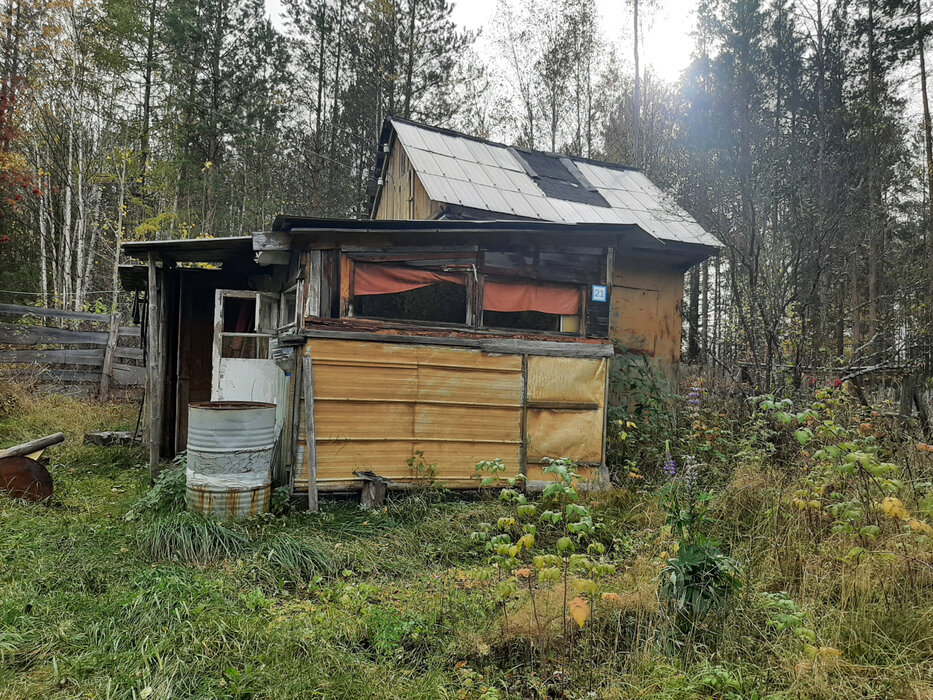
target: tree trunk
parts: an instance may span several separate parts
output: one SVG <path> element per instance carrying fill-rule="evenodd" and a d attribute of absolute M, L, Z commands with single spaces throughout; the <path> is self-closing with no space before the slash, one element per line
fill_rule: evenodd
<path fill-rule="evenodd" d="M 638 0 L 633 0 L 634 62 L 634 71 L 635 75 L 634 86 L 633 127 L 633 150 L 634 166 L 638 168 L 640 164 L 639 153 L 640 106 L 640 75 L 639 52 L 639 35 Z"/>

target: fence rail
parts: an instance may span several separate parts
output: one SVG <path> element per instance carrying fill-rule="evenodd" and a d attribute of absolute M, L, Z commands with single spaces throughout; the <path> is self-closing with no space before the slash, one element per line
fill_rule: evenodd
<path fill-rule="evenodd" d="M 119 325 L 119 315 L 69 311 L 7 304 L 0 304 L 0 373 L 9 374 L 18 367 L 41 369 L 44 377 L 61 383 L 79 385 L 85 391 L 96 391 L 102 399 L 108 398 L 112 386 L 137 387 L 145 383 L 144 349 L 140 347 L 141 329 L 136 326 Z M 8 322 L 13 320 L 26 321 L 34 319 L 51 320 L 67 325 L 34 325 L 22 322 Z"/>

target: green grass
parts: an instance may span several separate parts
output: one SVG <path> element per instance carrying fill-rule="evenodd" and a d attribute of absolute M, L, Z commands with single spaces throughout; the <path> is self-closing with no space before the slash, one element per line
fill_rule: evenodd
<path fill-rule="evenodd" d="M 149 488 L 140 450 L 80 446 L 80 433 L 88 429 L 124 427 L 135 419 L 135 406 L 101 406 L 51 398 L 31 400 L 0 416 L 0 446 L 67 426 L 70 442 L 49 452 L 57 491 L 52 505 L 23 504 L 0 495 L 0 699 L 285 698 L 535 698 L 536 688 L 559 687 L 528 658 L 528 643 L 506 636 L 493 591 L 497 578 L 468 534 L 482 521 L 495 521 L 508 507 L 496 501 L 422 500 L 365 513 L 352 502 L 326 500 L 321 513 L 258 517 L 241 524 L 222 524 L 172 510 L 178 502 L 170 493 L 151 500 L 160 507 L 133 509 Z M 933 698 L 933 580 L 919 563 L 908 572 L 901 562 L 878 558 L 858 566 L 844 560 L 848 545 L 812 537 L 800 519 L 779 509 L 783 484 L 763 474 L 751 488 L 747 479 L 727 489 L 717 505 L 718 534 L 748 571 L 748 581 L 727 617 L 710 622 L 708 633 L 698 635 L 690 663 L 663 654 L 664 618 L 651 606 L 659 553 L 670 546 L 652 495 L 625 491 L 597 495 L 595 508 L 621 567 L 615 586 L 642 585 L 627 611 L 602 610 L 575 642 L 565 687 L 570 698 Z M 819 647 L 839 648 L 840 659 L 812 655 L 799 640 L 770 626 L 760 593 L 784 591 L 805 612 Z M 511 611 L 514 626 L 521 613 L 517 603 Z"/>

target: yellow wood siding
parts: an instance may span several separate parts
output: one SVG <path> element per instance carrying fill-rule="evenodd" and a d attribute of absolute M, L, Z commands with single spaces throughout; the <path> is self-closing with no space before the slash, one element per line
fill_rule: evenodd
<path fill-rule="evenodd" d="M 542 458 L 570 457 L 576 461 L 599 465 L 603 460 L 603 438 L 605 423 L 605 396 L 607 376 L 607 360 L 533 356 L 528 358 L 526 431 L 527 447 L 527 476 L 529 481 L 538 481 L 552 478 L 543 472 Z M 578 470 L 585 479 L 595 478 L 598 474 L 597 468 L 581 466 Z M 544 403 L 546 408 L 535 408 Z"/>
<path fill-rule="evenodd" d="M 599 464 L 602 458 L 607 360 L 531 356 L 490 354 L 474 349 L 392 343 L 309 338 L 304 350 L 313 360 L 314 398 L 318 486 L 323 491 L 357 486 L 353 470 L 369 470 L 396 481 L 412 481 L 406 460 L 422 450 L 425 464 L 437 464 L 437 480 L 452 488 L 476 488 L 475 462 L 501 457 L 508 467 L 507 476 L 518 474 L 522 463 L 523 425 L 527 432 L 528 476 L 541 479 L 540 457 L 569 457 Z M 295 490 L 307 490 L 308 472 L 305 425 L 299 431 L 300 468 L 295 480 Z M 597 470 L 586 468 L 585 477 L 596 477 Z M 547 402 L 548 408 L 534 408 L 534 401 Z M 567 409 L 553 408 L 561 402 L 573 406 Z"/>
<path fill-rule="evenodd" d="M 305 349 L 313 359 L 315 420 L 319 488 L 346 486 L 354 482 L 353 470 L 369 470 L 396 481 L 410 481 L 413 477 L 405 461 L 421 450 L 425 464 L 438 464 L 436 479 L 453 487 L 476 487 L 478 482 L 472 479 L 476 462 L 497 457 L 504 459 L 511 475 L 517 474 L 520 466 L 522 400 L 522 360 L 520 356 L 493 356 L 477 350 L 374 342 L 311 339 Z M 302 448 L 302 469 L 295 482 L 296 490 L 307 490 L 307 459 Z"/>
<path fill-rule="evenodd" d="M 679 362 L 681 353 L 683 283 L 683 272 L 662 263 L 641 259 L 627 259 L 617 254 L 613 279 L 610 320 L 610 337 L 618 341 L 630 350 L 641 352 L 668 364 Z"/>

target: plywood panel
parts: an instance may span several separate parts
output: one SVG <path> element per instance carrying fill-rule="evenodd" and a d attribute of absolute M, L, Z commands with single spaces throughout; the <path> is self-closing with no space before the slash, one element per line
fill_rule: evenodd
<path fill-rule="evenodd" d="M 461 348 L 430 346 L 418 346 L 418 363 L 422 365 L 470 368 L 486 371 L 493 370 L 508 371 L 522 373 L 521 355 L 491 355 L 487 353 L 466 348 Z"/>
<path fill-rule="evenodd" d="M 466 371 L 456 368 L 442 368 L 427 366 L 419 366 L 417 374 L 418 399 L 424 401 L 442 401 L 520 407 L 522 398 L 522 375 L 512 372 L 487 371 L 480 372 Z"/>
<path fill-rule="evenodd" d="M 616 260 L 613 278 L 610 321 L 610 337 L 631 349 L 645 353 L 666 363 L 679 363 L 681 346 L 683 286 L 683 273 L 678 269 L 655 261 L 619 256 Z"/>
<path fill-rule="evenodd" d="M 604 427 L 603 410 L 587 411 L 542 409 L 529 409 L 527 413 L 527 423 L 526 432 L 528 444 L 527 457 L 529 462 L 539 461 L 543 457 L 555 458 L 568 457 L 576 461 L 598 463 L 602 462 L 602 440 Z"/>
<path fill-rule="evenodd" d="M 515 444 L 478 443 L 462 442 L 416 442 L 414 446 L 415 450 L 421 450 L 424 454 L 423 458 L 426 464 L 438 463 L 438 481 L 452 481 L 451 486 L 474 488 L 478 487 L 479 481 L 472 478 L 476 473 L 475 464 L 480 461 L 500 458 L 505 462 L 507 469 L 499 474 L 504 478 L 518 474 L 520 463 L 520 446 Z"/>
<path fill-rule="evenodd" d="M 412 456 L 412 442 L 408 440 L 349 440 L 337 441 L 319 440 L 317 443 L 318 479 L 341 478 L 353 478 L 353 470 L 370 470 L 378 474 L 391 478 L 408 475 L 406 460 Z"/>
<path fill-rule="evenodd" d="M 475 406 L 418 404 L 413 407 L 414 411 L 414 437 L 444 437 L 450 439 L 478 439 L 518 443 L 521 439 L 521 413 L 512 408 L 489 408 Z"/>
<path fill-rule="evenodd" d="M 315 357 L 315 399 L 344 399 L 376 401 L 381 400 L 403 400 L 412 401 L 417 398 L 418 375 L 415 367 L 395 367 L 339 365 L 335 366 L 324 362 L 318 363 Z"/>
<path fill-rule="evenodd" d="M 318 440 L 324 440 L 372 437 L 375 428 L 382 435 L 404 439 L 410 439 L 414 437 L 415 404 L 371 402 L 333 401 L 315 398 L 315 428 Z"/>
<path fill-rule="evenodd" d="M 655 357 L 661 329 L 662 319 L 659 313 L 659 291 L 621 286 L 613 286 L 611 322 L 613 338 L 621 343 L 626 349 L 640 351 Z"/>
<path fill-rule="evenodd" d="M 352 364 L 406 364 L 413 365 L 417 363 L 417 346 L 400 344 L 330 339 L 310 339 L 305 346 L 305 353 L 313 358 L 316 366 L 318 362 L 327 360 Z"/>
<path fill-rule="evenodd" d="M 438 463 L 437 479 L 453 486 L 472 488 L 479 483 L 471 479 L 477 461 L 501 456 L 516 474 L 520 466 L 523 372 L 521 356 L 491 355 L 472 349 L 327 339 L 309 341 L 305 350 L 313 357 L 315 370 L 315 420 L 319 484 L 353 485 L 353 470 L 367 469 L 393 480 L 405 481 L 413 478 L 406 461 L 421 449 L 426 463 Z M 296 489 L 307 489 L 307 460 L 300 440 Z"/>
<path fill-rule="evenodd" d="M 602 405 L 605 395 L 606 369 L 606 361 L 602 359 L 589 359 L 550 357 L 528 357 L 528 372 L 527 395 L 530 402 L 540 401 L 557 402 L 592 402 Z"/>

